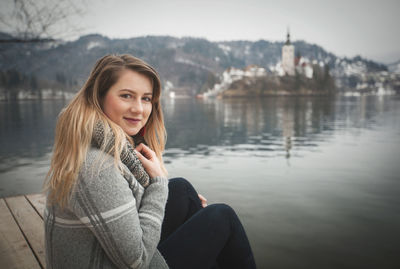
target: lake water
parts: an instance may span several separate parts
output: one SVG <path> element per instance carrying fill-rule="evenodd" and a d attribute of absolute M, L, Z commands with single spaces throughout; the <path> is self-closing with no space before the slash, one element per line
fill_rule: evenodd
<path fill-rule="evenodd" d="M 185 99 L 165 100 L 163 105 L 168 133 L 168 140 L 165 161 L 171 177 L 182 176 L 190 180 L 197 190 L 207 198 L 210 203 L 223 202 L 232 206 L 243 222 L 254 252 L 258 268 L 400 268 L 400 96 L 363 96 L 357 97 L 316 98 L 281 97 L 260 99 L 216 100 L 201 100 Z M 57 115 L 67 101 L 23 101 L 16 103 L 0 103 L 0 197 L 39 192 L 49 165 L 55 125 Z"/>

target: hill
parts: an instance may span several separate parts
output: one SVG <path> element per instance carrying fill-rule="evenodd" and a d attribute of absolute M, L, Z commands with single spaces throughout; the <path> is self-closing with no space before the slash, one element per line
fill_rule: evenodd
<path fill-rule="evenodd" d="M 240 41 L 212 42 L 205 39 L 187 37 L 183 38 L 177 38 L 169 36 L 148 36 L 125 39 L 112 39 L 96 34 L 79 37 L 76 41 L 45 44 L 1 44 L 0 55 L 0 71 L 4 73 L 11 70 L 17 71 L 24 76 L 33 77 L 39 84 L 43 83 L 47 85 L 60 85 L 61 88 L 75 91 L 83 84 L 96 60 L 106 54 L 115 53 L 119 54 L 128 53 L 143 59 L 155 67 L 159 72 L 166 90 L 173 88 L 178 94 L 195 95 L 210 88 L 221 79 L 221 75 L 228 67 L 243 68 L 249 65 L 257 65 L 264 68 L 268 71 L 273 69 L 280 62 L 282 42 L 272 42 L 264 40 L 254 41 Z M 388 67 L 382 64 L 365 59 L 359 56 L 352 58 L 340 58 L 315 44 L 310 44 L 304 41 L 293 42 L 296 53 L 320 65 L 328 65 L 338 87 L 346 89 L 359 87 L 367 82 L 367 87 L 376 87 L 377 82 L 384 82 L 389 73 Z M 365 81 L 365 74 L 375 74 L 368 77 L 370 81 Z"/>

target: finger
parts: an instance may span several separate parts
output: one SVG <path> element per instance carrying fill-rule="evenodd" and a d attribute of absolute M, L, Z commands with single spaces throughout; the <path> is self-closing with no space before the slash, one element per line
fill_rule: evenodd
<path fill-rule="evenodd" d="M 140 143 L 136 148 L 137 152 L 138 151 L 148 159 L 152 159 L 155 155 L 155 153 L 148 147 L 142 143 Z"/>
<path fill-rule="evenodd" d="M 199 197 L 202 201 L 207 202 L 207 199 L 203 196 L 200 194 L 198 194 Z"/>
<path fill-rule="evenodd" d="M 144 149 L 145 145 L 142 143 L 141 142 L 138 146 L 137 145 L 135 149 L 139 152 L 144 152 L 145 151 L 145 147 Z"/>
<path fill-rule="evenodd" d="M 149 160 L 138 151 L 136 149 L 135 152 L 137 156 L 138 157 L 140 162 L 142 162 L 142 164 L 147 161 Z"/>
<path fill-rule="evenodd" d="M 143 143 L 138 144 L 135 148 L 136 150 L 141 151 L 141 150 L 143 147 Z"/>
<path fill-rule="evenodd" d="M 201 201 L 201 204 L 203 208 L 207 206 L 207 199 L 203 196 L 200 194 L 198 194 L 199 197 Z"/>
<path fill-rule="evenodd" d="M 143 146 L 139 146 L 135 148 L 135 151 L 139 153 L 144 157 L 149 160 L 152 159 L 152 155 L 149 152 L 145 150 Z M 140 145 L 142 145 L 141 143 Z"/>

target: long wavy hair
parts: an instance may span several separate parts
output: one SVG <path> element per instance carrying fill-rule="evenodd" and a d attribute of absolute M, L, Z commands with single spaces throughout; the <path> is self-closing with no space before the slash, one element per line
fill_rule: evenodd
<path fill-rule="evenodd" d="M 121 170 L 120 154 L 127 141 L 133 144 L 132 138 L 106 116 L 102 109 L 102 101 L 110 87 L 117 82 L 121 71 L 128 69 L 139 73 L 149 78 L 153 86 L 152 110 L 146 125 L 146 130 L 144 138 L 149 147 L 154 151 L 161 162 L 162 169 L 166 172 L 162 159 L 162 154 L 165 148 L 166 134 L 160 100 L 161 90 L 161 83 L 158 73 L 148 64 L 141 60 L 130 55 L 107 55 L 98 60 L 85 84 L 66 107 L 60 113 L 57 121 L 53 151 L 50 168 L 43 185 L 43 192 L 49 191 L 47 200 L 51 203 L 55 202 L 63 208 L 69 201 L 71 191 L 77 179 L 79 171 L 86 157 L 87 152 L 91 144 L 93 132 L 96 123 L 102 122 L 106 127 L 108 123 L 115 138 L 115 143 L 109 152 L 113 152 L 115 164 Z M 109 137 L 107 133 L 109 129 L 105 128 L 105 139 Z M 104 141 L 102 148 L 103 150 L 108 141 Z"/>

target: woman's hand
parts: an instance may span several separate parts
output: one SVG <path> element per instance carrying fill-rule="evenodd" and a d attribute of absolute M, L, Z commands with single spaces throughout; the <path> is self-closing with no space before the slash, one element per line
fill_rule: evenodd
<path fill-rule="evenodd" d="M 201 204 L 204 209 L 207 205 L 207 199 L 203 196 L 200 194 L 198 194 L 200 201 L 201 199 Z"/>
<path fill-rule="evenodd" d="M 142 143 L 135 148 L 135 150 L 137 155 L 144 168 L 151 178 L 154 178 L 158 176 L 165 177 L 165 176 L 161 168 L 160 162 L 155 153 L 155 152 L 148 147 Z"/>

